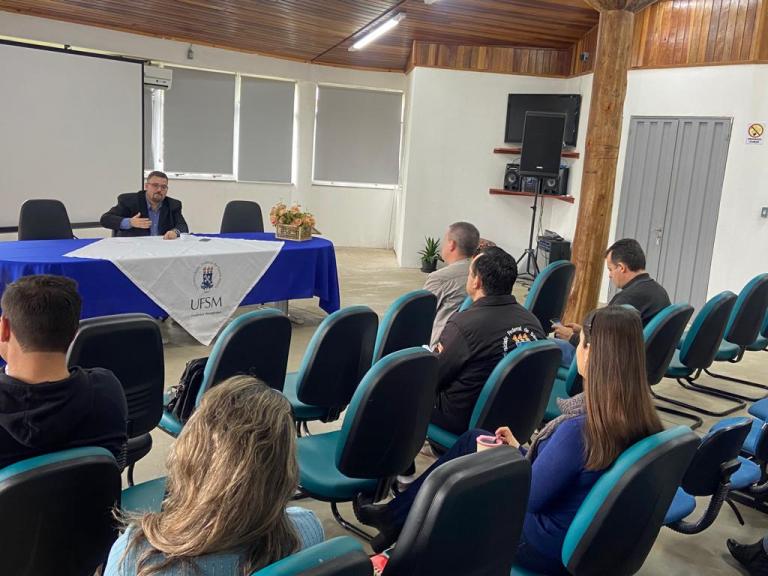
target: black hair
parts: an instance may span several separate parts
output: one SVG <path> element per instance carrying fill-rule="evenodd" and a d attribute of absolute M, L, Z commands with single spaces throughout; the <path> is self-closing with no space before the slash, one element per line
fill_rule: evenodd
<path fill-rule="evenodd" d="M 640 245 L 635 239 L 630 238 L 626 238 L 617 241 L 607 249 L 605 256 L 610 258 L 612 262 L 616 264 L 621 263 L 625 264 L 629 270 L 634 272 L 645 269 L 646 263 L 645 255 Z"/>
<path fill-rule="evenodd" d="M 81 299 L 77 290 L 77 283 L 70 278 L 52 275 L 33 275 L 22 277 L 7 286 L 0 301 L 3 316 L 7 319 L 13 334 L 24 352 L 57 352 L 66 353 L 78 329 L 81 309 Z"/>
<path fill-rule="evenodd" d="M 502 249 L 496 246 L 481 249 L 471 264 L 471 271 L 481 279 L 483 290 L 486 296 L 497 295 L 510 295 L 517 277 L 517 266 L 514 258 Z"/>

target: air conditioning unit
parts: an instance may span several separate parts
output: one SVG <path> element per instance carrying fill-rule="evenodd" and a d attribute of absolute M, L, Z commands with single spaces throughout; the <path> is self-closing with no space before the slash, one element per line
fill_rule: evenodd
<path fill-rule="evenodd" d="M 172 70 L 168 68 L 163 68 L 150 65 L 144 65 L 143 69 L 144 85 L 150 86 L 161 89 L 170 89 L 172 82 Z"/>

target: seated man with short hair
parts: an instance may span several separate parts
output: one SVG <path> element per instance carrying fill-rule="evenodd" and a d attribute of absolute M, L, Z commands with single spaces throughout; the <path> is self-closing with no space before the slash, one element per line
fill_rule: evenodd
<path fill-rule="evenodd" d="M 610 300 L 609 305 L 630 305 L 639 312 L 644 327 L 662 310 L 671 304 L 666 291 L 659 283 L 652 279 L 645 270 L 646 258 L 641 246 L 635 239 L 625 238 L 617 241 L 606 250 L 605 257 L 606 266 L 610 282 L 621 290 Z M 555 326 L 555 337 L 568 340 L 574 348 L 578 345 L 581 326 L 574 323 Z M 573 356 L 564 354 L 564 359 Z"/>
<path fill-rule="evenodd" d="M 516 261 L 499 247 L 490 247 L 478 253 L 470 264 L 466 290 L 473 302 L 470 308 L 454 315 L 448 320 L 437 345 L 438 359 L 438 394 L 431 422 L 455 434 L 460 434 L 467 430 L 475 403 L 487 379 L 500 360 L 520 343 L 546 338 L 543 329 L 535 316 L 516 301 L 511 293 L 517 276 Z"/>
<path fill-rule="evenodd" d="M 23 277 L 6 286 L 0 302 L 0 355 L 8 364 L 0 374 L 0 468 L 28 458 L 60 450 L 89 446 L 104 447 L 114 454 L 120 466 L 124 466 L 124 449 L 127 438 L 127 411 L 125 395 L 120 383 L 110 371 L 99 368 L 94 369 L 68 368 L 66 359 L 68 349 L 78 329 L 81 306 L 81 301 L 75 281 L 61 276 L 40 275 Z"/>
<path fill-rule="evenodd" d="M 475 226 L 467 222 L 457 222 L 450 225 L 444 236 L 441 251 L 441 258 L 448 265 L 429 274 L 423 287 L 437 296 L 437 308 L 430 341 L 430 347 L 434 348 L 437 344 L 447 321 L 459 308 L 467 296 L 466 285 L 470 261 L 478 247 L 480 239 L 479 232 Z"/>

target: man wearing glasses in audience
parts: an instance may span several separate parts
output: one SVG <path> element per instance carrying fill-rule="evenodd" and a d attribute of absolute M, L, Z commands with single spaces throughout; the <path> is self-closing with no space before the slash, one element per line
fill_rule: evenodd
<path fill-rule="evenodd" d="M 176 239 L 183 233 L 188 232 L 188 226 L 182 215 L 182 203 L 178 200 L 168 197 L 168 179 L 165 173 L 158 171 L 153 171 L 148 176 L 143 190 L 133 193 L 127 193 L 119 195 L 118 204 L 102 216 L 100 222 L 103 227 L 113 230 L 115 236 L 161 236 L 165 239 Z"/>

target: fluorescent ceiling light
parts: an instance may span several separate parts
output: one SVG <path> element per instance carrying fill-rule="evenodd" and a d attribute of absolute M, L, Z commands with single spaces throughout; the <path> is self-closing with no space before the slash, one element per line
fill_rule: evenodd
<path fill-rule="evenodd" d="M 372 30 L 359 40 L 352 45 L 349 49 L 349 51 L 353 51 L 360 50 L 392 29 L 397 26 L 399 22 L 405 18 L 405 13 L 400 13 L 391 18 Z"/>

